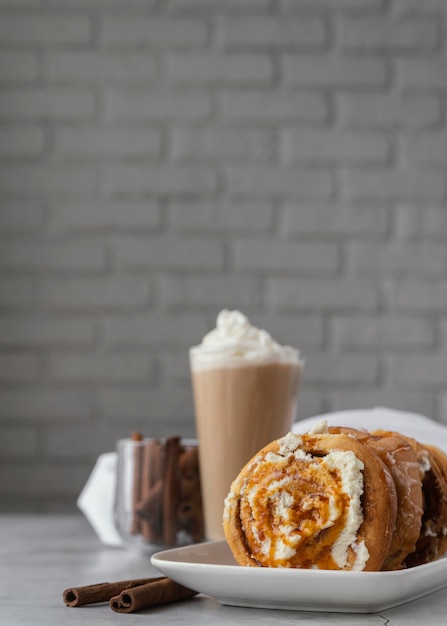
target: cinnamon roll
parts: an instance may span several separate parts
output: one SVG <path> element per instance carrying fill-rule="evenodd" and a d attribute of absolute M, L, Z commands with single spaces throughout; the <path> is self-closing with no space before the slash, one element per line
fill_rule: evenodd
<path fill-rule="evenodd" d="M 411 567 L 436 560 L 447 552 L 447 455 L 436 446 L 417 443 L 417 450 L 420 461 L 422 480 L 423 504 L 423 514 L 420 532 L 415 549 L 406 559 L 406 566 Z"/>
<path fill-rule="evenodd" d="M 406 557 L 415 550 L 420 533 L 423 510 L 423 496 L 419 460 L 413 444 L 409 440 L 394 432 L 384 431 L 375 431 L 371 433 L 351 428 L 330 427 L 329 432 L 341 432 L 351 435 L 376 452 L 387 467 L 393 479 L 396 488 L 397 500 L 397 513 L 395 526 L 389 552 L 383 564 L 382 569 L 391 570 L 403 568 Z"/>
<path fill-rule="evenodd" d="M 392 570 L 415 566 L 435 560 L 447 552 L 447 455 L 434 445 L 427 445 L 395 432 L 380 430 L 369 432 L 355 428 L 329 427 L 322 423 L 303 435 L 290 433 L 263 448 L 241 471 L 235 480 L 226 499 L 223 522 L 226 539 L 238 564 L 255 567 L 291 567 L 367 571 Z"/>
<path fill-rule="evenodd" d="M 325 428 L 317 428 L 303 435 L 291 433 L 263 448 L 242 470 L 233 483 L 225 504 L 223 524 L 226 538 L 236 560 L 242 565 L 258 567 L 290 567 L 368 571 L 380 570 L 389 556 L 396 526 L 398 499 L 395 483 L 389 469 L 376 452 L 351 435 L 343 433 L 329 433 Z"/>

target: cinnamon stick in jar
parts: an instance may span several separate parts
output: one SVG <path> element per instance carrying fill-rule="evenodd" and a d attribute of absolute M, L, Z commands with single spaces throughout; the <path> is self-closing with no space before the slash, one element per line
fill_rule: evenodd
<path fill-rule="evenodd" d="M 179 473 L 180 437 L 171 437 L 166 440 L 165 445 L 165 461 L 163 487 L 163 541 L 166 546 L 174 546 L 176 542 L 178 527 L 177 515 L 176 514 L 180 495 L 179 482 L 180 484 Z"/>
<path fill-rule="evenodd" d="M 130 531 L 131 534 L 139 534 L 141 531 L 141 518 L 135 513 L 137 505 L 141 498 L 142 490 L 142 471 L 143 457 L 142 455 L 143 451 L 142 446 L 138 444 L 142 441 L 143 437 L 140 432 L 133 432 L 131 439 L 132 441 L 137 442 L 133 451 L 133 467 L 134 471 L 132 501 L 134 513 L 132 519 Z"/>
<path fill-rule="evenodd" d="M 142 482 L 142 488 L 141 499 L 137 507 L 137 511 L 141 517 L 141 531 L 144 538 L 148 543 L 159 544 L 162 538 L 162 477 L 163 457 L 162 444 L 157 440 L 153 439 L 145 442 L 143 453 Z"/>

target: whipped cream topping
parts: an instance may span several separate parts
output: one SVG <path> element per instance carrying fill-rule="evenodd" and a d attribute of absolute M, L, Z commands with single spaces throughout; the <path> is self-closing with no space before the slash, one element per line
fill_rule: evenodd
<path fill-rule="evenodd" d="M 253 327 L 247 317 L 238 311 L 222 310 L 217 317 L 216 328 L 206 334 L 200 345 L 191 348 L 190 353 L 192 363 L 194 368 L 220 366 L 224 360 L 226 366 L 240 366 L 255 362 L 278 362 L 298 364 L 302 364 L 299 351 L 289 346 L 283 346 L 276 342 L 267 331 Z"/>

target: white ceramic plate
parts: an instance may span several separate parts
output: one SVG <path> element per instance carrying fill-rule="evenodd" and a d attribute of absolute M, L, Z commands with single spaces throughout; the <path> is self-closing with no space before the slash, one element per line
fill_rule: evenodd
<path fill-rule="evenodd" d="M 352 612 L 364 613 L 380 611 L 418 598 L 447 586 L 447 559 L 443 558 L 438 561 L 406 570 L 389 572 L 347 572 L 343 571 L 260 568 L 242 567 L 236 564 L 225 541 L 206 543 L 163 551 L 152 556 L 152 564 L 165 574 L 177 582 L 202 593 L 215 597 L 222 604 L 250 607 L 308 611 Z"/>
<path fill-rule="evenodd" d="M 418 598 L 447 586 L 447 558 L 406 570 L 389 572 L 354 572 L 276 568 L 257 568 L 241 567 L 236 563 L 225 541 L 204 543 L 160 552 L 152 556 L 152 564 L 166 575 L 183 585 L 216 598 L 222 604 L 251 607 L 311 611 L 352 612 L 364 613 L 381 611 Z M 435 444 L 447 451 L 447 428 L 422 416 L 378 408 L 370 411 L 354 411 L 318 416 L 296 423 L 293 430 L 297 432 L 304 432 L 315 423 L 325 419 L 332 425 L 364 427 L 368 429 L 381 428 L 399 431 L 422 442 Z"/>

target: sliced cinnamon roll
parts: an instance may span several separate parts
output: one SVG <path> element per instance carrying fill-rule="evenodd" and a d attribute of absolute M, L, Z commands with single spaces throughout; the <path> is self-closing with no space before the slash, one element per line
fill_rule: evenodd
<path fill-rule="evenodd" d="M 389 554 L 397 517 L 397 496 L 395 484 L 389 470 L 376 453 L 352 436 L 313 430 L 303 435 L 291 433 L 263 448 L 242 470 L 234 481 L 225 503 L 224 528 L 226 539 L 238 564 L 257 567 L 290 567 L 368 571 L 380 570 Z"/>
<path fill-rule="evenodd" d="M 423 505 L 423 513 L 420 534 L 414 551 L 406 559 L 406 566 L 411 567 L 436 560 L 447 552 L 447 455 L 436 446 L 415 442 L 417 453 L 419 458 L 422 477 Z"/>
<path fill-rule="evenodd" d="M 375 431 L 371 433 L 350 428 L 331 427 L 328 432 L 341 432 L 351 435 L 373 450 L 387 466 L 395 484 L 397 496 L 397 517 L 389 552 L 381 569 L 390 570 L 403 568 L 405 558 L 414 551 L 421 531 L 421 524 L 423 509 L 422 482 L 417 454 L 411 442 L 395 432 L 387 431 Z"/>

